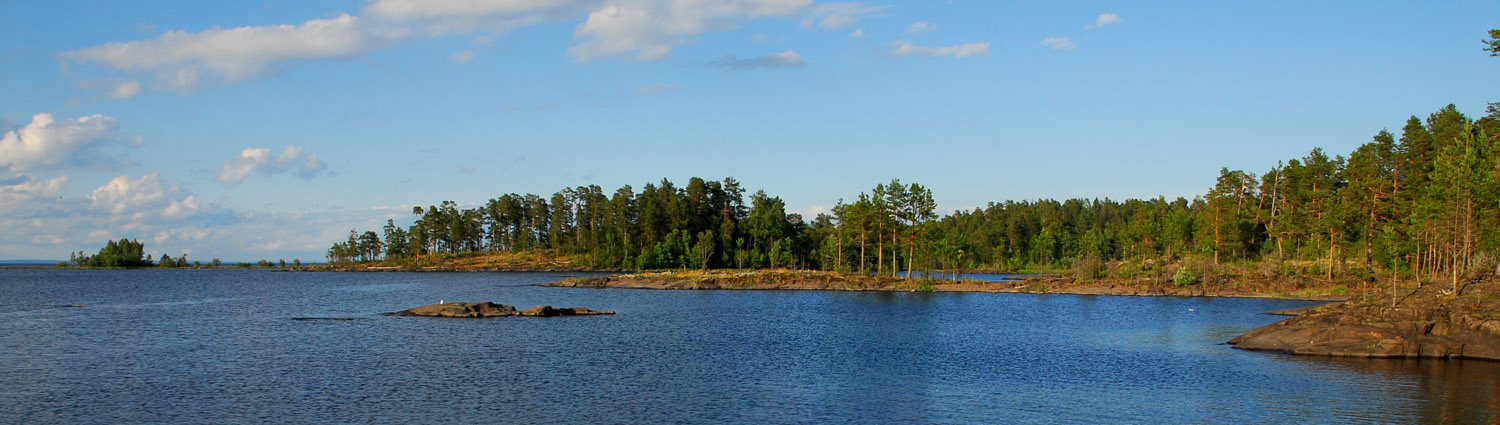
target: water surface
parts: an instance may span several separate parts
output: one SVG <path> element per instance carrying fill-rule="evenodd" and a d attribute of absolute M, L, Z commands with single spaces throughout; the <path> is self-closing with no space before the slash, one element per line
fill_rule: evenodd
<path fill-rule="evenodd" d="M 532 287 L 564 276 L 556 273 L 288 273 L 257 270 L 42 270 L 0 270 L 0 423 L 512 423 L 516 422 L 697 423 L 1492 423 L 1500 420 L 1500 367 L 1486 362 L 1329 360 L 1234 350 L 1221 343 L 1240 333 L 1283 318 L 1259 313 L 1310 304 L 1288 300 L 1079 296 L 1070 295 L 789 291 L 671 291 Z M 523 308 L 540 304 L 616 310 L 615 316 L 457 320 L 379 315 L 437 301 L 497 301 Z M 296 321 L 296 317 L 353 318 L 339 321 Z"/>

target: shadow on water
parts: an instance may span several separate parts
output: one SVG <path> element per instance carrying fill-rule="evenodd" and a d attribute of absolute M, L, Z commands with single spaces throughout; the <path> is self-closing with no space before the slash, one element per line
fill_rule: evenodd
<path fill-rule="evenodd" d="M 1353 372 L 1366 383 L 1371 396 L 1409 402 L 1416 408 L 1412 411 L 1420 419 L 1420 423 L 1464 423 L 1487 424 L 1500 423 L 1500 362 L 1473 360 L 1332 358 L 1287 356 L 1289 360 L 1312 369 L 1330 369 Z"/>

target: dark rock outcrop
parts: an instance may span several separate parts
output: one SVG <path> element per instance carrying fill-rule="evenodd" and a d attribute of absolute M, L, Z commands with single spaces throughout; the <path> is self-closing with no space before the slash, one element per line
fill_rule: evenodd
<path fill-rule="evenodd" d="M 583 307 L 563 308 L 558 308 L 550 306 L 538 306 L 521 311 L 510 305 L 500 304 L 486 301 L 475 303 L 459 302 L 434 304 L 417 307 L 389 314 L 397 316 L 412 316 L 458 318 L 481 318 L 511 316 L 548 317 L 559 316 L 592 315 L 613 315 L 614 311 L 591 310 Z"/>
<path fill-rule="evenodd" d="M 1323 306 L 1304 311 L 1292 318 L 1257 329 L 1230 340 L 1229 344 L 1241 349 L 1277 351 L 1301 355 L 1376 358 L 1454 358 L 1500 360 L 1500 317 L 1496 317 L 1487 297 L 1477 293 L 1458 298 L 1438 292 L 1430 286 L 1416 291 L 1395 307 L 1390 306 L 1388 292 L 1382 306 L 1380 298 L 1358 299 L 1339 304 Z"/>
<path fill-rule="evenodd" d="M 558 308 L 550 306 L 537 306 L 520 311 L 520 315 L 524 316 L 539 317 L 571 316 L 586 315 L 613 315 L 614 311 L 606 311 L 592 310 L 582 307 L 562 308 Z"/>

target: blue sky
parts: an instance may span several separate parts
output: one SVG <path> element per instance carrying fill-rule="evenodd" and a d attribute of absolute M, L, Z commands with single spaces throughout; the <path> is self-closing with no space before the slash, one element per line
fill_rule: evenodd
<path fill-rule="evenodd" d="M 1222 167 L 1262 173 L 1280 160 L 1303 156 L 1314 146 L 1345 154 L 1383 128 L 1398 129 L 1409 115 L 1424 116 L 1449 102 L 1475 117 L 1500 96 L 1500 61 L 1479 50 L 1487 29 L 1500 27 L 1500 2 L 996 2 L 992 1 L 818 2 L 807 0 L 359 0 L 310 2 L 96 1 L 0 2 L 0 259 L 57 259 L 119 237 L 139 238 L 153 254 L 188 252 L 190 260 L 317 259 L 352 227 L 375 230 L 389 218 L 409 224 L 411 207 L 451 200 L 470 206 L 508 192 L 549 194 L 563 187 L 598 184 L 608 192 L 628 183 L 730 177 L 784 199 L 790 208 L 810 216 L 893 177 L 931 187 L 941 210 L 965 209 L 1007 199 L 1184 196 L 1202 194 Z"/>

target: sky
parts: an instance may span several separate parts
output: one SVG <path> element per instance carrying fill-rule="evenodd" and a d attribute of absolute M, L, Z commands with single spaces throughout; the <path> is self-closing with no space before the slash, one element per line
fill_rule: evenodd
<path fill-rule="evenodd" d="M 71 251 L 95 252 L 107 239 L 139 238 L 153 255 L 187 253 L 190 260 L 318 260 L 352 228 L 375 231 L 389 219 L 408 226 L 412 207 L 450 200 L 471 207 L 506 193 L 550 194 L 564 187 L 599 185 L 608 193 L 626 184 L 734 177 L 751 191 L 764 190 L 808 218 L 894 177 L 931 188 L 942 212 L 1011 200 L 1199 196 L 1224 167 L 1258 173 L 1317 148 L 1346 154 L 1384 128 L 1398 132 L 1408 116 L 1425 116 L 1450 103 L 1475 118 L 1500 97 L 1500 60 L 1480 50 L 1488 29 L 1500 27 L 1500 1 L 1125 2 L 670 0 L 0 1 L 0 259 L 66 259 Z"/>

